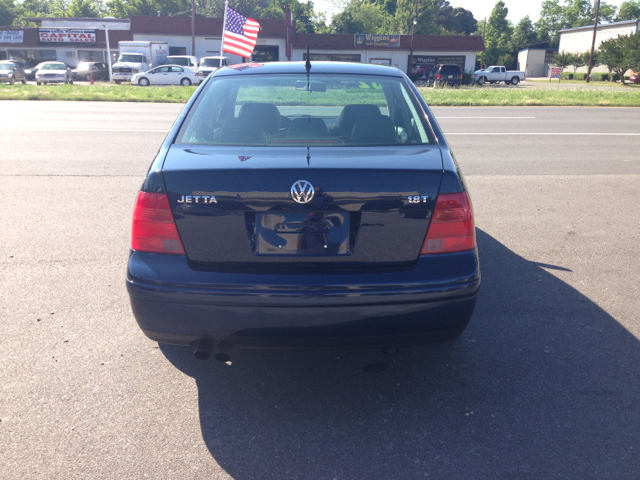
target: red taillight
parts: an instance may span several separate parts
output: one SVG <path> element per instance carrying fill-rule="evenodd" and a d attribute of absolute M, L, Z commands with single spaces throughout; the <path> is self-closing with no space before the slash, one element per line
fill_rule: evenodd
<path fill-rule="evenodd" d="M 472 207 L 466 192 L 448 194 L 439 194 L 436 205 L 426 238 L 420 254 L 448 253 L 469 250 L 476 246 L 475 230 Z"/>
<path fill-rule="evenodd" d="M 133 250 L 158 253 L 185 254 L 184 250 L 177 230 L 166 194 L 139 192 L 135 206 L 133 216 L 131 246 Z"/>
<path fill-rule="evenodd" d="M 463 79 L 463 75 L 460 75 L 460 79 Z"/>
<path fill-rule="evenodd" d="M 440 74 L 438 74 L 437 77 L 437 79 L 440 79 Z"/>

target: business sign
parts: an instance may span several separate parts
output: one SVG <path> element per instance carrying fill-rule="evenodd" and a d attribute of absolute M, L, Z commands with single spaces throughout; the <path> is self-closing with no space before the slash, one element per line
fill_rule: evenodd
<path fill-rule="evenodd" d="M 383 47 L 400 48 L 400 35 L 388 35 L 366 34 L 354 34 L 354 45 L 357 46 Z"/>
<path fill-rule="evenodd" d="M 550 78 L 552 79 L 556 79 L 554 78 L 560 79 L 561 77 L 562 68 L 560 67 L 551 67 L 550 70 Z"/>
<path fill-rule="evenodd" d="M 6 43 L 10 44 L 23 43 L 24 31 L 19 30 L 17 31 L 0 31 L 0 43 Z"/>
<path fill-rule="evenodd" d="M 39 39 L 41 43 L 96 43 L 96 29 L 73 29 L 51 28 L 39 28 Z"/>

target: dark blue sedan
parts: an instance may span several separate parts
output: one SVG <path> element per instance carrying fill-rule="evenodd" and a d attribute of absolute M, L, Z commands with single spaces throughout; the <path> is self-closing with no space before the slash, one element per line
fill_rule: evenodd
<path fill-rule="evenodd" d="M 231 348 L 348 348 L 360 346 L 396 346 L 450 340 L 460 336 L 471 319 L 480 282 L 480 273 L 472 206 L 463 177 L 444 136 L 422 96 L 402 72 L 386 66 L 326 62 L 235 65 L 219 69 L 203 83 L 181 113 L 152 164 L 135 203 L 127 284 L 133 312 L 144 333 L 154 341 L 193 346 L 197 358 L 208 358 L 214 350 L 218 360 L 228 361 Z"/>

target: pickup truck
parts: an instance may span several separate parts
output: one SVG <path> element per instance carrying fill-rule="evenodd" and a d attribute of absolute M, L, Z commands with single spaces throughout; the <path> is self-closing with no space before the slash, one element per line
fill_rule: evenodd
<path fill-rule="evenodd" d="M 491 66 L 486 69 L 474 72 L 474 81 L 480 85 L 482 85 L 486 82 L 493 83 L 505 82 L 507 84 L 517 85 L 522 80 L 526 79 L 526 72 L 522 71 L 507 71 L 504 66 Z"/>

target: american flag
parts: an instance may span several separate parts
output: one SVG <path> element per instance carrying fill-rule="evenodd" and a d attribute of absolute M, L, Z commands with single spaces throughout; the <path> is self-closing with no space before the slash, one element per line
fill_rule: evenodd
<path fill-rule="evenodd" d="M 238 55 L 249 59 L 256 43 L 258 33 L 261 29 L 260 24 L 256 21 L 240 14 L 231 8 L 227 7 L 226 12 L 226 21 L 224 35 L 223 48 L 224 52 Z"/>

